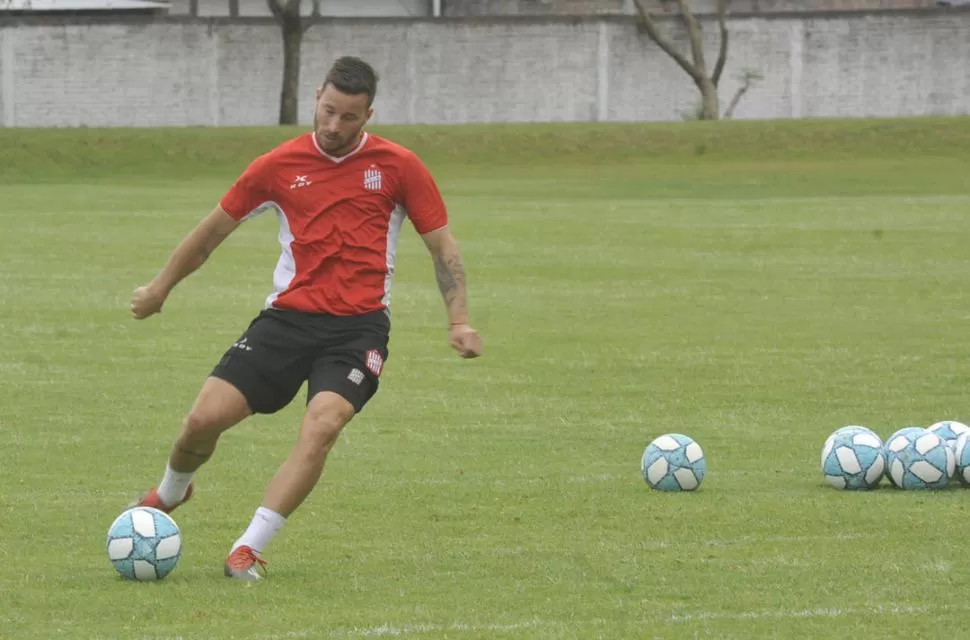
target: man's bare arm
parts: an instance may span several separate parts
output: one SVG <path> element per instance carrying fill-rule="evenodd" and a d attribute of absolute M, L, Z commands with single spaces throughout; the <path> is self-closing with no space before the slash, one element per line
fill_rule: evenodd
<path fill-rule="evenodd" d="M 424 241 L 433 259 L 436 280 L 444 300 L 449 320 L 449 343 L 462 358 L 475 358 L 481 356 L 483 352 L 482 338 L 468 323 L 469 319 L 467 299 L 465 271 L 455 239 L 446 227 L 445 227 L 422 235 Z"/>
<path fill-rule="evenodd" d="M 160 311 L 165 300 L 176 285 L 203 265 L 215 249 L 241 224 L 218 206 L 196 226 L 177 246 L 162 269 L 148 285 L 136 289 L 132 297 L 131 310 L 136 319 L 142 319 Z"/>
<path fill-rule="evenodd" d="M 152 284 L 167 293 L 177 284 L 204 264 L 214 250 L 238 227 L 239 223 L 225 212 L 222 208 L 217 206 L 211 213 L 198 224 L 196 228 L 185 237 L 176 248 L 163 268 L 153 280 Z"/>
<path fill-rule="evenodd" d="M 445 303 L 450 325 L 468 324 L 468 311 L 465 272 L 456 240 L 446 226 L 421 236 L 425 243 L 433 260 L 436 280 Z"/>

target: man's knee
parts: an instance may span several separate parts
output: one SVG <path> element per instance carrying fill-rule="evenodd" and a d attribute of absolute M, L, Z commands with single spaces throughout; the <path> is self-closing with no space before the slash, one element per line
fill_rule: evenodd
<path fill-rule="evenodd" d="M 193 407 L 185 417 L 183 421 L 183 429 L 186 433 L 195 436 L 220 434 L 226 427 L 225 420 L 218 412 L 203 406 L 201 407 Z"/>
<path fill-rule="evenodd" d="M 252 413 L 243 395 L 235 387 L 224 381 L 211 377 L 205 384 L 196 401 L 184 419 L 183 424 L 183 431 L 191 435 L 216 435 L 236 424 Z"/>
<path fill-rule="evenodd" d="M 327 450 L 332 447 L 342 429 L 355 415 L 355 409 L 346 399 L 332 392 L 322 392 L 314 396 L 307 408 L 300 435 L 301 440 L 316 448 Z"/>

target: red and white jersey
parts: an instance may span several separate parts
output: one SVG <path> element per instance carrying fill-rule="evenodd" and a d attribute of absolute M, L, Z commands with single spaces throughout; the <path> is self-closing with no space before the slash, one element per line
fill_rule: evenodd
<path fill-rule="evenodd" d="M 448 225 L 446 206 L 429 171 L 414 153 L 390 141 L 364 133 L 358 146 L 344 157 L 331 157 L 320 148 L 312 132 L 285 142 L 253 161 L 220 201 L 221 208 L 236 220 L 245 220 L 264 211 L 275 210 L 280 223 L 279 239 L 282 251 L 273 276 L 273 291 L 266 300 L 266 307 L 332 315 L 358 315 L 388 307 L 396 247 L 405 216 L 421 235 Z"/>

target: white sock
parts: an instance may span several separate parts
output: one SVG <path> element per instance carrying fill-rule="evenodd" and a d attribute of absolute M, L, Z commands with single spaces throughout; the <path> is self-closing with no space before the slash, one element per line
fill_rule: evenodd
<path fill-rule="evenodd" d="M 158 494 L 163 503 L 170 507 L 179 504 L 184 498 L 188 487 L 195 472 L 179 472 L 172 470 L 170 466 L 166 465 L 166 469 L 162 480 L 157 489 Z"/>
<path fill-rule="evenodd" d="M 230 553 L 241 546 L 249 546 L 260 554 L 275 535 L 285 524 L 286 518 L 272 510 L 259 506 L 249 526 L 242 536 L 233 544 Z"/>

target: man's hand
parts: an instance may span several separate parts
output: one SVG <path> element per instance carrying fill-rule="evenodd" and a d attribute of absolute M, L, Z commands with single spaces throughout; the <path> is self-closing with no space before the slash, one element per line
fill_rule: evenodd
<path fill-rule="evenodd" d="M 449 340 L 450 344 L 462 358 L 473 358 L 481 356 L 483 351 L 483 343 L 481 337 L 473 328 L 466 324 L 455 324 L 450 327 L 449 334 Z"/>
<path fill-rule="evenodd" d="M 167 296 L 166 292 L 150 285 L 135 288 L 132 297 L 130 307 L 133 317 L 138 320 L 146 318 L 156 313 L 160 312 Z"/>

